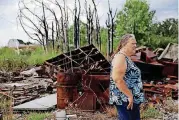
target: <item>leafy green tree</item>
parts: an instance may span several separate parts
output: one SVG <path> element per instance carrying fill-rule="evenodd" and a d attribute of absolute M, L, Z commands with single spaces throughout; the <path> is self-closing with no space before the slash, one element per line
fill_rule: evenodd
<path fill-rule="evenodd" d="M 155 34 L 160 35 L 167 37 L 177 38 L 178 34 L 178 19 L 173 18 L 169 18 L 169 19 L 164 20 L 166 21 L 160 22 L 155 24 L 154 28 L 156 28 L 155 33 Z"/>
<path fill-rule="evenodd" d="M 142 43 L 147 40 L 146 37 L 147 36 L 149 36 L 149 31 L 152 24 L 152 20 L 154 16 L 155 12 L 156 11 L 150 11 L 149 9 L 149 5 L 146 0 L 127 0 L 122 10 L 117 14 L 116 25 L 116 32 L 117 38 L 122 37 L 120 36 L 126 33 L 131 33 L 135 34 L 136 38 L 138 41 L 138 43 Z"/>
<path fill-rule="evenodd" d="M 167 19 L 161 22 L 155 23 L 152 25 L 151 30 L 151 34 L 149 38 L 151 40 L 148 40 L 145 44 L 145 45 L 154 49 L 158 47 L 164 48 L 166 47 L 168 43 L 177 43 L 178 41 L 178 28 L 177 30 L 178 24 L 178 19 L 172 18 L 168 18 L 170 19 Z"/>

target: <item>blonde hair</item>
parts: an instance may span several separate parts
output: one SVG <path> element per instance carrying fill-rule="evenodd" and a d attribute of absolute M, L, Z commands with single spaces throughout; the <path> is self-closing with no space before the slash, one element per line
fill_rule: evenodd
<path fill-rule="evenodd" d="M 111 57 L 112 58 L 113 58 L 115 54 L 119 52 L 121 48 L 123 48 L 128 42 L 130 38 L 134 39 L 135 41 L 135 37 L 134 34 L 126 34 L 122 36 L 118 46 L 117 48 L 113 53 Z"/>

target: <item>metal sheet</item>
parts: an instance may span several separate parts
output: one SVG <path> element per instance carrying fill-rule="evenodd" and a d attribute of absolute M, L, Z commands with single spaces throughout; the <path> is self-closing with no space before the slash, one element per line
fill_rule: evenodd
<path fill-rule="evenodd" d="M 170 59 L 174 61 L 176 61 L 178 58 L 178 44 L 174 43 L 169 43 L 165 49 L 159 57 L 158 59 L 160 60 L 163 59 Z"/>
<path fill-rule="evenodd" d="M 74 106 L 76 103 L 76 107 L 79 108 L 81 109 L 79 110 L 86 111 L 95 111 L 96 109 L 96 101 L 97 103 L 96 98 L 94 94 L 94 93 L 89 90 L 85 90 L 84 94 L 81 95 L 83 96 L 77 96 L 76 101 L 75 99 Z"/>
<path fill-rule="evenodd" d="M 50 110 L 48 109 L 54 108 L 57 103 L 57 97 L 56 99 L 57 94 L 54 94 L 50 95 L 37 99 L 31 101 L 23 104 L 21 104 L 12 108 L 15 110 Z"/>

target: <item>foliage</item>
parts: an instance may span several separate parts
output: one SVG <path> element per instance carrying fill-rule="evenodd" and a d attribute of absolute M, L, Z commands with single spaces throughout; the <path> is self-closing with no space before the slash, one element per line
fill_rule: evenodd
<path fill-rule="evenodd" d="M 159 35 L 151 35 L 151 36 L 147 38 L 149 39 L 145 42 L 142 42 L 142 45 L 144 45 L 153 49 L 153 50 L 157 48 L 161 48 L 165 49 L 168 44 L 171 43 L 177 43 L 177 38 L 166 37 Z"/>
<path fill-rule="evenodd" d="M 150 7 L 146 0 L 127 0 L 122 10 L 118 12 L 116 20 L 116 36 L 114 42 L 114 48 L 116 48 L 122 35 L 128 33 L 134 33 L 139 46 L 142 45 L 155 49 L 159 47 L 161 48 L 165 48 L 166 47 L 168 43 L 177 43 L 178 29 L 177 30 L 178 24 L 178 19 L 171 18 L 167 19 L 164 21 L 156 23 L 153 23 L 153 19 L 155 14 L 155 11 L 150 11 L 149 8 Z"/>
<path fill-rule="evenodd" d="M 152 20 L 155 13 L 155 11 L 151 11 L 149 10 L 149 6 L 146 0 L 127 0 L 125 4 L 123 9 L 117 14 L 116 27 L 116 34 L 118 37 L 126 33 L 131 33 L 135 34 L 137 40 L 139 40 L 139 44 L 140 42 L 145 40 L 144 37 L 145 36 L 146 36 L 149 29 L 152 24 Z"/>
<path fill-rule="evenodd" d="M 167 19 L 164 21 L 153 24 L 152 28 L 154 33 L 154 34 L 158 35 L 161 35 L 167 37 L 177 38 L 178 36 L 178 19 L 172 18 L 168 18 L 170 19 Z"/>
<path fill-rule="evenodd" d="M 24 48 L 23 50 L 19 50 L 19 55 L 18 52 L 16 49 L 14 49 L 6 47 L 3 48 L 0 48 L 0 70 L 8 71 L 12 71 L 25 68 L 28 66 L 37 65 L 37 64 L 41 64 L 46 60 L 50 58 L 54 57 L 59 54 L 52 50 L 52 49 L 45 53 L 43 49 L 44 48 L 38 47 L 34 49 L 28 49 Z"/>

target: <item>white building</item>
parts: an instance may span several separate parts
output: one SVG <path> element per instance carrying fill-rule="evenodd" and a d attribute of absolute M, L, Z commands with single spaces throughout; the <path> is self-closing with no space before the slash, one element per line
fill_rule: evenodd
<path fill-rule="evenodd" d="M 8 42 L 8 47 L 14 48 L 18 48 L 21 47 L 26 46 L 24 42 L 22 40 L 18 39 L 10 39 Z"/>

